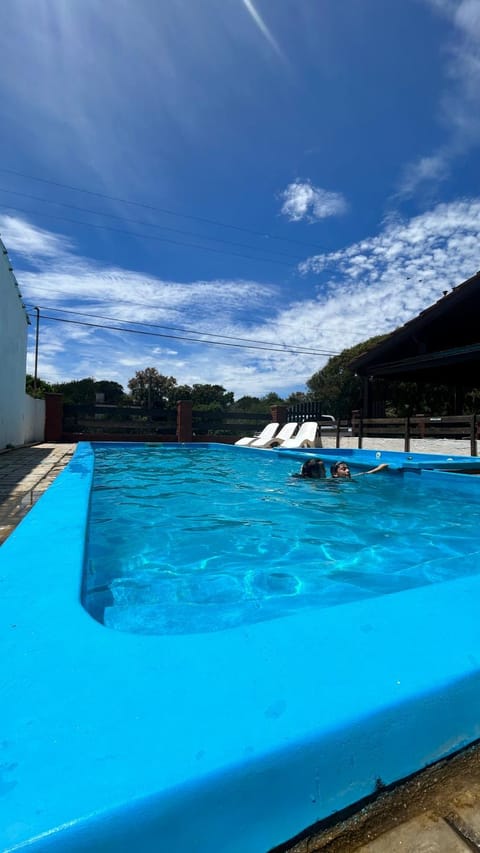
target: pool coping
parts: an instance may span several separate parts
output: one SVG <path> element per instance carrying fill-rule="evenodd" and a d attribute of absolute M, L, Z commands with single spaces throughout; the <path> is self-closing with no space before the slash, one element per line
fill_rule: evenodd
<path fill-rule="evenodd" d="M 478 601 L 480 578 L 474 576 L 320 611 L 314 609 L 271 622 L 246 626 L 210 635 L 155 637 L 115 633 L 93 621 L 80 604 L 83 546 L 90 481 L 90 445 L 80 444 L 71 462 L 0 549 L 1 609 L 5 661 L 1 677 L 3 712 L 0 842 L 5 850 L 166 850 L 210 852 L 215 842 L 226 853 L 262 853 L 331 814 L 480 738 L 480 694 Z M 474 478 L 433 469 L 420 475 L 451 483 L 465 495 L 479 484 Z M 232 452 L 260 452 L 237 447 Z M 319 448 L 314 455 L 332 456 Z M 163 445 L 174 452 L 180 445 Z"/>

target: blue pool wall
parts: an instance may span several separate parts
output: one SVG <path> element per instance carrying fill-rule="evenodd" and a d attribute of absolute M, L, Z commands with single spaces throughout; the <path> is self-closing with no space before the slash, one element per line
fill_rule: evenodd
<path fill-rule="evenodd" d="M 480 738 L 480 579 L 478 575 L 323 610 L 311 609 L 277 620 L 205 635 L 147 636 L 124 634 L 107 629 L 90 617 L 81 605 L 83 557 L 93 463 L 92 446 L 80 444 L 72 461 L 0 549 L 0 603 L 3 662 L 1 670 L 2 772 L 0 776 L 0 849 L 5 850 L 129 853 L 190 852 L 263 853 L 309 826 L 373 793 L 380 781 L 387 786 Z M 434 468 L 405 471 L 405 476 L 428 477 L 436 489 L 457 484 L 463 494 L 478 500 L 479 478 Z M 219 446 L 219 452 L 265 452 Z M 359 466 L 372 466 L 369 458 L 356 456 Z"/>
<path fill-rule="evenodd" d="M 293 451 L 279 448 L 274 450 L 283 456 L 288 455 L 298 456 L 313 455 L 332 462 L 343 459 L 360 470 L 371 468 L 382 463 L 388 463 L 391 471 L 415 471 L 422 472 L 426 470 L 453 471 L 462 471 L 466 473 L 476 470 L 480 471 L 480 461 L 479 457 L 446 455 L 440 454 L 406 453 L 394 451 L 376 450 L 372 449 L 366 450 L 351 448 L 320 448 L 316 449 L 308 448 Z"/>

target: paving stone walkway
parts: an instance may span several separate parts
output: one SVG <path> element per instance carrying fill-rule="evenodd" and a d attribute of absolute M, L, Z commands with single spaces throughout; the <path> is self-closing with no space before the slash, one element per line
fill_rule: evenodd
<path fill-rule="evenodd" d="M 33 505 L 68 463 L 77 445 L 72 443 L 65 444 L 44 443 L 6 451 L 0 454 L 0 546 Z"/>

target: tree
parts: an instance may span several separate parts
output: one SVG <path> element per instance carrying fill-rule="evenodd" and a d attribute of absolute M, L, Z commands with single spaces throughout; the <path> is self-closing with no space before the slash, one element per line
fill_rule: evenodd
<path fill-rule="evenodd" d="M 266 411 L 265 404 L 259 399 L 261 398 L 246 395 L 235 401 L 232 407 L 235 411 L 257 413 L 263 413 Z"/>
<path fill-rule="evenodd" d="M 137 371 L 134 377 L 128 381 L 128 386 L 131 392 L 133 402 L 137 405 L 149 408 L 156 407 L 160 408 L 173 405 L 177 383 L 175 378 L 160 374 L 155 367 L 150 367 L 141 371 Z"/>
<path fill-rule="evenodd" d="M 308 401 L 309 397 L 306 393 L 300 391 L 296 391 L 291 393 L 285 400 L 285 405 L 292 406 L 304 403 Z"/>
<path fill-rule="evenodd" d="M 106 404 L 119 404 L 125 401 L 125 396 L 123 386 L 116 382 L 105 380 L 95 381 L 94 385 L 95 393 L 100 393 L 104 394 L 104 400 Z"/>
<path fill-rule="evenodd" d="M 349 367 L 349 362 L 377 344 L 387 336 L 380 335 L 342 351 L 339 355 L 330 358 L 324 368 L 312 375 L 306 384 L 314 398 L 321 402 L 323 411 L 333 414 L 337 418 L 346 418 L 350 417 L 352 410 L 360 408 L 362 397 L 362 380 Z"/>
<path fill-rule="evenodd" d="M 261 398 L 261 403 L 267 408 L 273 405 L 282 405 L 284 402 L 283 398 L 278 395 L 278 394 L 274 392 L 269 392 L 271 393 L 265 395 Z"/>
<path fill-rule="evenodd" d="M 37 377 L 36 385 L 36 389 L 34 389 L 35 380 L 33 376 L 27 373 L 26 378 L 26 393 L 36 398 L 43 398 L 45 394 L 53 390 L 51 384 Z"/>
<path fill-rule="evenodd" d="M 84 379 L 61 383 L 57 383 L 52 386 L 52 390 L 58 393 L 62 393 L 64 398 L 64 403 L 75 404 L 95 404 L 95 380 L 92 378 L 84 378 Z"/>
<path fill-rule="evenodd" d="M 193 390 L 191 386 L 187 385 L 178 385 L 174 390 L 172 402 L 176 403 L 180 401 L 192 400 Z"/>
<path fill-rule="evenodd" d="M 204 406 L 215 406 L 223 408 L 227 408 L 233 404 L 234 396 L 233 392 L 227 392 L 221 385 L 201 384 L 194 384 L 192 390 L 192 398 L 193 406 L 197 408 Z"/>

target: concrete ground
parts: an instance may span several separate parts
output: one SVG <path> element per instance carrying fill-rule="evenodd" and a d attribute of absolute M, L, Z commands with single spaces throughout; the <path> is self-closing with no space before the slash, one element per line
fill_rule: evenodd
<path fill-rule="evenodd" d="M 409 453 L 428 453 L 446 455 L 455 455 L 470 456 L 470 440 L 459 440 L 436 438 L 427 438 L 423 439 L 411 439 Z M 404 440 L 400 438 L 373 438 L 363 437 L 362 449 L 366 450 L 373 449 L 404 452 Z M 358 438 L 347 435 L 340 435 L 340 448 L 351 448 L 356 449 L 358 445 Z M 322 433 L 321 439 L 323 448 L 335 448 L 335 434 Z"/>

